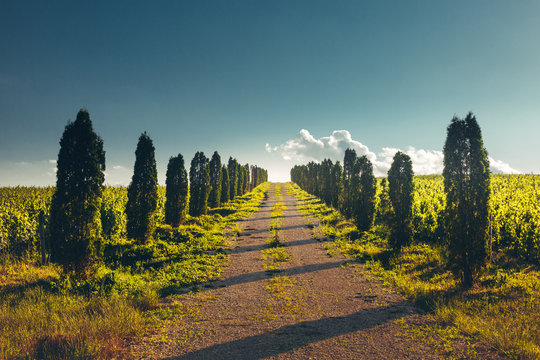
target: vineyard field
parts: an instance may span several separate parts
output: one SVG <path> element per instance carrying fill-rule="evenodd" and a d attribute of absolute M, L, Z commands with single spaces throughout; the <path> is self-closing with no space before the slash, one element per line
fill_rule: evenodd
<path fill-rule="evenodd" d="M 540 175 L 493 175 L 491 181 L 492 192 L 490 204 L 490 235 L 492 251 L 509 251 L 512 255 L 532 263 L 540 263 Z M 0 253 L 5 256 L 22 257 L 37 259 L 39 255 L 39 215 L 42 210 L 46 219 L 52 196 L 54 192 L 54 187 L 9 187 L 0 189 Z M 439 243 L 444 241 L 443 220 L 445 204 L 445 196 L 442 176 L 416 176 L 414 180 L 413 227 L 415 241 Z M 127 191 L 125 187 L 107 187 L 104 192 L 101 210 L 101 218 L 105 243 L 121 242 L 126 236 L 126 218 L 124 210 L 127 199 Z M 158 208 L 155 216 L 158 225 L 164 222 L 165 187 L 159 187 Z"/>

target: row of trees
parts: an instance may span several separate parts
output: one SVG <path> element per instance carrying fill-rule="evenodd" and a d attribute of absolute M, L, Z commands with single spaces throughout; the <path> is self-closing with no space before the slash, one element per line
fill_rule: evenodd
<path fill-rule="evenodd" d="M 469 113 L 463 120 L 454 116 L 447 130 L 447 136 L 444 148 L 444 186 L 446 197 L 446 204 L 444 220 L 449 262 L 450 267 L 461 277 L 464 286 L 471 287 L 487 255 L 487 242 L 488 238 L 490 183 L 489 161 L 484 147 L 480 128 L 473 113 Z M 319 197 L 328 205 L 340 210 L 347 218 L 353 218 L 360 231 L 367 231 L 372 226 L 375 214 L 376 183 L 371 162 L 366 156 L 357 156 L 354 150 L 347 148 L 342 167 L 339 161 L 334 164 L 331 160 L 326 159 L 320 163 L 311 162 L 306 165 L 296 166 L 291 170 L 291 179 L 308 192 Z M 411 158 L 402 152 L 396 152 L 387 178 L 381 181 L 382 189 L 380 197 L 382 210 L 387 202 L 390 207 L 388 214 L 382 214 L 384 220 L 390 227 L 389 245 L 397 252 L 412 239 L 412 232 L 413 174 Z"/>
<path fill-rule="evenodd" d="M 291 180 L 308 192 L 319 197 L 328 205 L 337 208 L 348 218 L 353 218 L 360 232 L 370 230 L 374 218 L 375 208 L 376 181 L 373 171 L 372 163 L 365 155 L 358 157 L 354 149 L 346 149 L 343 168 L 338 160 L 334 165 L 330 159 L 326 159 L 319 163 L 311 162 L 306 165 L 297 165 L 291 169 Z"/>
<path fill-rule="evenodd" d="M 105 156 L 102 139 L 94 132 L 89 114 L 86 110 L 80 110 L 74 122 L 68 123 L 60 141 L 56 190 L 51 203 L 49 234 L 50 238 L 51 260 L 61 264 L 66 271 L 74 272 L 80 276 L 86 275 L 101 256 L 101 227 L 100 214 L 104 185 Z M 188 212 L 190 216 L 199 216 L 207 213 L 208 207 L 218 207 L 223 203 L 242 195 L 267 180 L 268 175 L 266 170 L 249 164 L 241 165 L 234 159 L 230 158 L 227 166 L 221 164 L 221 158 L 216 150 L 210 160 L 201 152 L 197 152 L 191 162 L 188 188 L 188 176 L 182 155 L 171 157 L 167 166 L 166 185 L 165 223 L 177 228 L 185 219 Z M 143 133 L 139 138 L 135 153 L 136 157 L 133 176 L 127 191 L 128 199 L 125 210 L 127 221 L 127 237 L 143 243 L 150 239 L 156 227 L 155 220 L 158 197 L 158 185 L 154 146 L 148 134 Z"/>

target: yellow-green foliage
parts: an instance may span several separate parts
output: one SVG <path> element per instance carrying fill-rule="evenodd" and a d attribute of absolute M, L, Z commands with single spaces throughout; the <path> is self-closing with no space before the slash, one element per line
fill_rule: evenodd
<path fill-rule="evenodd" d="M 493 232 L 493 249 L 503 249 L 507 248 L 516 255 L 527 260 L 540 263 L 540 175 L 500 175 L 492 177 L 492 194 L 491 201 Z"/>
<path fill-rule="evenodd" d="M 270 295 L 269 301 L 265 307 L 263 313 L 258 316 L 263 321 L 269 321 L 281 318 L 294 318 L 303 312 L 306 305 L 303 297 L 303 293 L 295 290 L 295 285 L 289 277 L 285 276 L 276 276 L 267 280 L 268 284 L 266 289 Z"/>
<path fill-rule="evenodd" d="M 39 245 L 38 224 L 38 218 L 41 210 L 47 217 L 52 196 L 55 188 L 51 187 L 40 188 L 36 187 L 5 187 L 0 189 L 0 253 L 4 257 L 6 256 L 19 257 L 23 256 L 37 258 L 37 249 Z"/>
<path fill-rule="evenodd" d="M 140 334 L 146 322 L 141 311 L 134 307 L 128 299 L 121 297 L 97 297 L 89 298 L 76 294 L 50 293 L 42 287 L 29 288 L 21 293 L 16 292 L 3 295 L 0 305 L 0 357 L 5 358 L 75 359 L 90 359 L 94 358 L 107 359 L 114 355 L 115 349 L 122 349 L 125 339 Z"/>
<path fill-rule="evenodd" d="M 412 209 L 413 216 L 412 218 L 413 236 L 417 241 L 434 242 L 442 242 L 444 229 L 443 226 L 443 220 L 446 198 L 444 190 L 443 176 L 417 176 L 413 178 L 414 186 L 414 191 Z"/>
<path fill-rule="evenodd" d="M 262 254 L 263 264 L 265 270 L 275 270 L 279 268 L 278 263 L 290 261 L 292 256 L 282 247 L 270 247 L 270 248 L 262 250 Z"/>
<path fill-rule="evenodd" d="M 322 229 L 327 236 L 334 238 L 334 246 L 328 246 L 328 250 L 338 249 L 343 253 L 361 260 L 367 260 L 366 269 L 376 275 L 387 285 L 398 288 L 401 292 L 418 305 L 431 312 L 442 323 L 453 324 L 461 331 L 497 348 L 513 358 L 520 359 L 525 358 L 540 359 L 540 271 L 534 266 L 522 264 L 503 254 L 497 257 L 495 265 L 488 265 L 479 278 L 479 286 L 466 291 L 461 290 L 459 282 L 445 266 L 444 247 L 436 242 L 424 243 L 418 242 L 403 248 L 400 254 L 394 255 L 387 249 L 386 236 L 380 228 L 356 237 L 354 226 L 345 221 L 334 224 L 323 221 Z M 294 185 L 289 185 L 291 193 L 305 201 L 302 207 L 307 214 L 324 219 L 332 209 L 326 209 L 319 204 L 317 199 L 304 192 Z M 429 193 L 428 188 L 435 189 L 443 184 L 440 177 L 423 177 L 415 179 L 417 183 L 427 185 L 419 188 L 425 194 Z M 427 197 L 420 200 L 416 199 L 416 209 L 422 209 L 419 213 L 430 212 Z M 492 184 L 504 184 L 520 177 L 495 176 Z M 538 177 L 529 176 L 522 178 L 525 183 L 524 187 L 529 189 Z M 445 206 L 437 195 L 433 209 L 441 209 Z M 437 332 L 441 336 L 454 336 L 451 330 L 442 330 Z M 530 209 L 538 206 L 531 201 L 525 201 L 524 208 Z M 506 189 L 508 199 L 517 199 L 520 195 L 512 194 Z M 513 183 L 514 189 L 520 187 Z"/>
<path fill-rule="evenodd" d="M 493 251 L 510 251 L 513 255 L 534 263 L 540 263 L 540 175 L 492 175 L 491 180 L 490 218 L 492 247 Z M 444 186 L 442 176 L 419 176 L 414 179 L 415 186 L 413 208 L 413 220 L 414 236 L 417 241 L 434 242 L 443 240 L 443 221 L 445 202 Z"/>
<path fill-rule="evenodd" d="M 125 205 L 125 188 L 106 188 L 107 216 L 114 218 L 109 235 L 106 239 L 103 263 L 93 278 L 79 282 L 61 275 L 58 267 L 52 265 L 39 267 L 35 262 L 7 259 L 0 263 L 0 358 L 87 359 L 101 358 L 108 359 L 122 354 L 122 345 L 129 339 L 140 335 L 159 325 L 161 319 L 165 319 L 156 308 L 160 297 L 175 292 L 179 287 L 191 286 L 219 276 L 226 259 L 224 249 L 228 244 L 226 230 L 236 226 L 236 221 L 249 215 L 256 210 L 269 185 L 262 184 L 251 192 L 210 211 L 209 215 L 189 219 L 186 223 L 177 228 L 164 225 L 158 227 L 150 243 L 139 245 L 125 239 L 125 218 L 122 210 Z M 160 199 L 165 193 L 160 188 Z M 160 201 L 161 210 L 164 203 Z"/>

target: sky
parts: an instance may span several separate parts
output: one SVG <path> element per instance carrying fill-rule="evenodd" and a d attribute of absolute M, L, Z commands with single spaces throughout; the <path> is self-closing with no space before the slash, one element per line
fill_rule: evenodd
<path fill-rule="evenodd" d="M 494 172 L 540 173 L 540 40 L 540 2 L 535 0 L 417 1 L 388 0 L 354 1 L 329 0 L 163 1 L 62 1 L 0 0 L 0 186 L 54 184 L 60 137 L 68 121 L 73 121 L 80 108 L 88 109 L 95 131 L 103 138 L 106 155 L 106 183 L 128 185 L 132 174 L 138 136 L 146 130 L 155 143 L 159 182 L 164 184 L 166 164 L 171 156 L 182 153 L 188 166 L 196 151 L 203 151 L 209 158 L 216 149 L 225 162 L 230 155 L 240 162 L 266 167 L 272 181 L 288 181 L 291 166 L 325 158 L 339 160 L 348 146 L 372 159 L 377 175 L 384 175 L 396 150 L 401 149 L 411 155 L 416 173 L 436 173 L 442 171 L 442 152 L 447 127 L 454 116 L 463 117 L 471 110 L 478 120 Z"/>

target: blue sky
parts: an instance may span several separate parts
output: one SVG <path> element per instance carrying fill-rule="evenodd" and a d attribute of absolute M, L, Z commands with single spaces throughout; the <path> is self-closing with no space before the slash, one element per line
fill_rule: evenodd
<path fill-rule="evenodd" d="M 494 0 L 476 1 L 253 1 L 0 1 L 0 185 L 54 184 L 54 165 L 59 149 L 58 141 L 68 120 L 73 120 L 81 107 L 87 107 L 96 131 L 104 138 L 109 183 L 126 183 L 130 180 L 139 133 L 147 131 L 154 141 L 160 179 L 162 183 L 168 158 L 180 152 L 189 162 L 197 150 L 209 155 L 217 149 L 224 161 L 231 155 L 243 163 L 257 164 L 268 169 L 272 180 L 287 180 L 289 169 L 295 164 L 324 156 L 337 157 L 341 147 L 351 144 L 370 153 L 382 164 L 389 149 L 404 149 L 414 154 L 423 151 L 436 157 L 443 147 L 447 126 L 453 116 L 474 112 L 482 128 L 485 146 L 493 159 L 518 171 L 539 173 L 540 134 L 540 2 L 531 0 L 515 2 Z M 352 138 L 326 148 L 335 130 L 345 130 Z M 304 128 L 313 138 L 306 147 Z"/>

